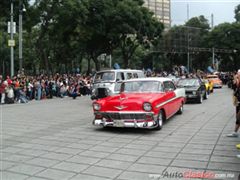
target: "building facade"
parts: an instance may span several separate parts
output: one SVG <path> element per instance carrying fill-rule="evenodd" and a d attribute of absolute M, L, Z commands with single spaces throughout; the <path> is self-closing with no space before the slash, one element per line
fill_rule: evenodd
<path fill-rule="evenodd" d="M 144 6 L 150 9 L 154 14 L 157 19 L 164 24 L 165 28 L 170 28 L 171 24 L 171 14 L 170 10 L 171 8 L 170 4 L 170 0 L 145 0 Z"/>

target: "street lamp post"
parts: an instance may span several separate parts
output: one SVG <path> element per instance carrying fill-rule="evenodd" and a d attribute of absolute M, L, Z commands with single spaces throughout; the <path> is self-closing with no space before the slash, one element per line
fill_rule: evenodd
<path fill-rule="evenodd" d="M 11 18 L 10 25 L 10 38 L 12 42 L 13 40 L 13 15 L 14 17 L 13 10 L 13 0 L 11 0 L 11 10 L 10 14 Z M 14 48 L 12 44 L 10 50 L 11 56 L 10 54 L 11 73 L 11 77 L 15 76 L 14 75 Z"/>
<path fill-rule="evenodd" d="M 22 43 L 23 45 L 22 30 L 22 18 L 23 12 L 25 12 L 26 11 L 24 6 L 22 0 L 19 0 L 19 73 L 22 73 L 23 65 L 23 58 L 22 51 L 23 47 Z"/>

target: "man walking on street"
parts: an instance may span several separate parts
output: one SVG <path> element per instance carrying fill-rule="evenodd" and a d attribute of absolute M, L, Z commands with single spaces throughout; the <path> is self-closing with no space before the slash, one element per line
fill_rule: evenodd
<path fill-rule="evenodd" d="M 240 69 L 239 69 L 236 76 L 234 78 L 234 87 L 235 85 L 234 91 L 234 95 L 236 99 L 237 103 L 236 104 L 236 122 L 235 129 L 233 133 L 226 135 L 229 137 L 238 137 L 238 131 L 240 127 Z"/>

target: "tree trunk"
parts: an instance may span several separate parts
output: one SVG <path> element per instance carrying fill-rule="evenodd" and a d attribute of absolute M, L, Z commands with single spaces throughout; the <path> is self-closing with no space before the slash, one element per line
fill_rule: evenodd
<path fill-rule="evenodd" d="M 96 60 L 95 63 L 95 67 L 96 71 L 100 71 L 100 64 L 98 60 Z"/>
<path fill-rule="evenodd" d="M 129 68 L 129 59 L 127 55 L 125 54 L 123 54 L 123 62 L 124 62 L 123 66 L 125 69 Z"/>
<path fill-rule="evenodd" d="M 95 64 L 95 67 L 96 71 L 100 71 L 100 63 L 96 56 L 92 56 L 92 58 Z"/>
<path fill-rule="evenodd" d="M 43 49 L 43 57 L 45 65 L 47 75 L 49 75 L 50 71 L 49 70 L 49 60 L 47 56 L 45 51 Z"/>
<path fill-rule="evenodd" d="M 90 63 L 91 59 L 89 58 L 87 58 L 87 64 L 88 62 L 87 70 L 87 74 L 88 76 L 91 72 L 91 68 Z"/>

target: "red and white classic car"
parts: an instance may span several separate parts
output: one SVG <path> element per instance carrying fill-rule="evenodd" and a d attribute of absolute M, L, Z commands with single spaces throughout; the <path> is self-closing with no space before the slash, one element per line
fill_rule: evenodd
<path fill-rule="evenodd" d="M 185 102 L 185 89 L 177 89 L 171 79 L 165 78 L 142 78 L 140 79 L 133 79 L 122 82 L 121 85 L 119 82 L 120 94 L 115 95 L 104 98 L 93 102 L 94 117 L 93 124 L 99 126 L 108 127 L 106 126 L 119 127 L 127 127 L 155 129 L 162 129 L 163 121 L 170 118 L 172 116 L 177 113 L 181 114 L 183 111 L 183 106 Z"/>

